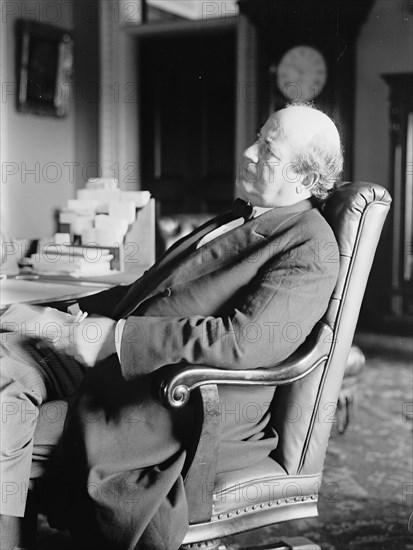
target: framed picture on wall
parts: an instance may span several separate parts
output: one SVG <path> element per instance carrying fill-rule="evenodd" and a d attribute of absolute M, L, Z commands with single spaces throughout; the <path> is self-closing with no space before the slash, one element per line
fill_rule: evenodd
<path fill-rule="evenodd" d="M 19 20 L 16 26 L 17 50 L 17 79 L 18 83 L 17 98 L 17 108 L 20 112 L 61 117 L 66 116 L 69 111 L 71 78 L 73 65 L 73 40 L 70 32 L 57 26 L 26 20 Z"/>

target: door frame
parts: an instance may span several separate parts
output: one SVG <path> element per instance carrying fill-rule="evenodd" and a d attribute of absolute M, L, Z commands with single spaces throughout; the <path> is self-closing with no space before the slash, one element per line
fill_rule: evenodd
<path fill-rule="evenodd" d="M 146 37 L 164 37 L 170 35 L 182 35 L 190 33 L 215 34 L 235 28 L 236 82 L 234 82 L 236 102 L 234 158 L 236 163 L 234 174 L 238 173 L 238 159 L 255 134 L 258 123 L 258 108 L 257 101 L 251 101 L 248 91 L 252 87 L 258 89 L 258 37 L 256 27 L 242 14 L 215 20 L 181 22 L 149 25 L 131 24 L 122 24 L 113 18 L 113 13 L 108 3 L 103 3 L 100 21 L 100 46 L 101 90 L 99 116 L 99 161 L 102 177 L 118 177 L 122 190 L 141 190 L 140 134 L 139 59 L 139 41 Z"/>

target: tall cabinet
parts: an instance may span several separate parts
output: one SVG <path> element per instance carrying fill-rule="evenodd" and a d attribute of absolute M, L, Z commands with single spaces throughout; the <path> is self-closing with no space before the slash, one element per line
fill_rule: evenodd
<path fill-rule="evenodd" d="M 390 303 L 391 315 L 395 321 L 413 323 L 413 194 L 413 73 L 398 73 L 396 74 L 384 74 L 383 78 L 389 87 L 389 124 L 391 148 L 390 153 L 390 190 L 393 197 L 392 220 L 392 242 Z"/>

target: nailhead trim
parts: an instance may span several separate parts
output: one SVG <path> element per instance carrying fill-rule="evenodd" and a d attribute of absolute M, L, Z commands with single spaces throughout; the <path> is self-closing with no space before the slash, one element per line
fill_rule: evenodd
<path fill-rule="evenodd" d="M 211 520 L 214 521 L 220 520 L 225 517 L 227 518 L 231 518 L 235 512 L 237 516 L 241 514 L 246 513 L 257 510 L 258 508 L 263 509 L 266 507 L 272 507 L 275 503 L 276 505 L 287 504 L 293 502 L 304 502 L 311 499 L 311 500 L 316 501 L 317 499 L 317 495 L 310 495 L 308 496 L 297 497 L 291 498 L 279 499 L 276 501 L 270 501 L 266 503 L 255 504 L 250 507 L 245 507 L 242 509 L 238 509 L 234 512 L 229 512 L 225 514 L 221 513 L 216 516 L 212 516 Z"/>
<path fill-rule="evenodd" d="M 185 548 L 207 548 L 212 546 L 216 543 L 216 539 L 211 539 L 213 540 L 206 541 L 204 542 L 190 543 L 186 545 L 185 544 Z"/>

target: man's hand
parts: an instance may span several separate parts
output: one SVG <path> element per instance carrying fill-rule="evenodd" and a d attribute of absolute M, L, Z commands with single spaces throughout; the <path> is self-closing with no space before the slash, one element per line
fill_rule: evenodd
<path fill-rule="evenodd" d="M 90 317 L 80 323 L 75 322 L 76 316 L 64 313 L 52 308 L 46 308 L 21 304 L 14 304 L 2 315 L 0 321 L 2 330 L 21 334 L 22 338 L 31 338 L 40 339 L 48 343 L 57 351 L 71 356 L 86 366 L 92 367 L 99 361 L 116 352 L 115 337 L 116 322 L 106 317 Z"/>
<path fill-rule="evenodd" d="M 68 330 L 68 326 L 73 324 L 75 316 L 49 307 L 32 306 L 24 304 L 12 304 L 0 318 L 1 329 L 8 332 L 19 333 L 24 338 L 40 339 L 45 341 L 52 342 L 60 337 L 65 329 Z"/>
<path fill-rule="evenodd" d="M 109 318 L 101 316 L 93 316 L 87 318 L 79 324 L 74 325 L 73 330 L 73 342 L 68 353 L 85 366 L 92 367 L 98 362 L 115 353 L 116 353 L 115 338 L 116 322 Z"/>

